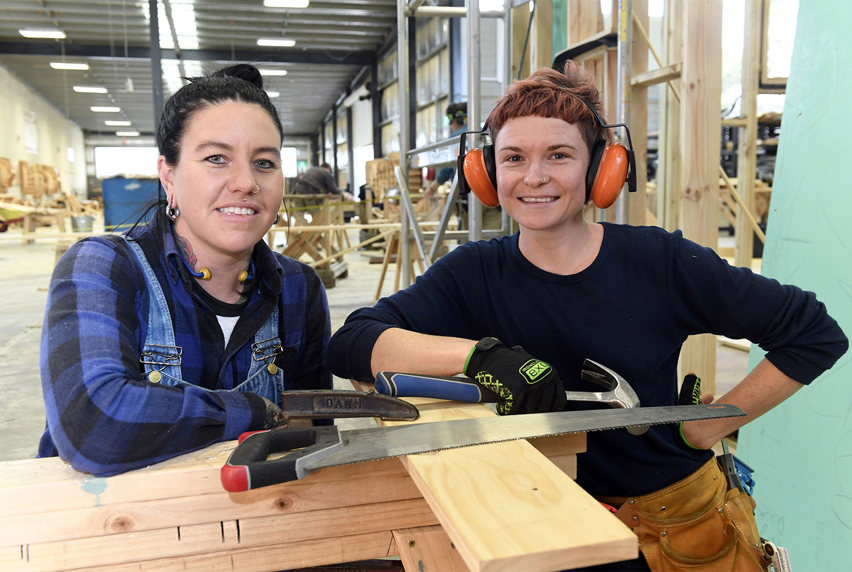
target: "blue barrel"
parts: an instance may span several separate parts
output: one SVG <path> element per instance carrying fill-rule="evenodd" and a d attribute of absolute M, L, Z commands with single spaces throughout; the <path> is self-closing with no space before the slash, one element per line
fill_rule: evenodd
<path fill-rule="evenodd" d="M 106 231 L 122 231 L 126 230 L 136 223 L 149 221 L 153 213 L 153 209 L 143 217 L 144 210 L 158 199 L 159 183 L 158 179 L 116 177 L 103 180 L 101 186 L 104 209 L 104 226 Z"/>

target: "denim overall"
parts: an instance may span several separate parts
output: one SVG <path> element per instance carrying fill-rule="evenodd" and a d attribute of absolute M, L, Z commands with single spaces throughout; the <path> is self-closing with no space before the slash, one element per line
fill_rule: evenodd
<path fill-rule="evenodd" d="M 165 296 L 155 274 L 141 248 L 135 241 L 125 239 L 135 256 L 144 275 L 149 295 L 148 328 L 140 361 L 145 367 L 144 378 L 153 383 L 160 383 L 167 386 L 190 386 L 206 389 L 183 381 L 180 365 L 182 348 L 176 346 L 173 325 Z M 283 372 L 274 364 L 275 356 L 282 351 L 278 328 L 279 311 L 276 303 L 272 313 L 256 334 L 252 346 L 252 360 L 247 379 L 229 391 L 250 392 L 255 393 L 278 405 L 281 403 L 281 393 L 283 389 Z"/>

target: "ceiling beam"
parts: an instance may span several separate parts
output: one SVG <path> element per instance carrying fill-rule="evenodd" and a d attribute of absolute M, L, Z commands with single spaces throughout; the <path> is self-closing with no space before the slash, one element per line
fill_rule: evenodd
<path fill-rule="evenodd" d="M 371 63 L 375 55 L 370 51 L 282 49 L 276 50 L 257 49 L 181 50 L 179 59 L 174 49 L 161 49 L 161 59 L 204 60 L 245 61 L 273 63 L 297 63 L 351 65 L 363 66 Z M 57 42 L 0 42 L 0 54 L 15 55 L 37 55 L 63 57 L 115 58 L 115 50 L 107 45 L 84 45 L 67 43 L 63 45 Z M 122 56 L 131 59 L 149 59 L 152 55 L 149 47 L 128 46 Z"/>

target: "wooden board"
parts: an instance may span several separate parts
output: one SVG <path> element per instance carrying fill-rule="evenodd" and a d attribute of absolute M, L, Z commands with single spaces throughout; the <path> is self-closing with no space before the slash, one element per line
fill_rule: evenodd
<path fill-rule="evenodd" d="M 638 548 L 636 536 L 573 481 L 576 468 L 576 454 L 585 450 L 585 433 L 488 444 L 407 456 L 403 463 L 468 568 L 472 570 L 559 570 L 637 558 Z M 425 398 L 410 398 L 421 413 L 420 423 L 453 419 L 495 416 L 490 406 L 480 404 L 465 404 Z M 569 468 L 569 475 L 544 455 L 554 455 Z M 356 384 L 360 390 L 370 390 L 370 384 Z M 420 555 L 416 561 L 421 562 L 425 556 Z M 405 547 L 397 546 L 401 554 Z"/>
<path fill-rule="evenodd" d="M 687 39 L 683 47 L 682 95 L 680 110 L 681 154 L 682 161 L 680 226 L 685 237 L 700 244 L 713 248 L 718 245 L 719 179 L 719 135 L 721 128 L 719 105 L 721 90 L 721 31 L 722 5 L 719 0 L 708 0 L 704 2 L 683 2 L 681 24 Z M 702 334 L 689 337 L 682 349 L 679 363 L 680 379 L 686 372 L 699 372 L 702 380 L 702 389 L 711 394 L 715 392 L 716 348 L 714 335 Z"/>
<path fill-rule="evenodd" d="M 466 566 L 451 540 L 441 526 L 432 526 L 393 531 L 394 541 L 405 569 L 422 572 L 442 572 L 452 570 L 464 570 Z"/>
<path fill-rule="evenodd" d="M 68 570 L 77 568 L 132 569 L 214 569 L 222 563 L 247 561 L 238 570 L 266 570 L 344 562 L 357 559 L 385 557 L 392 543 L 391 530 L 438 524 L 436 519 L 397 458 L 330 468 L 297 481 L 241 493 L 227 493 L 221 486 L 218 472 L 236 442 L 226 442 L 144 469 L 108 478 L 99 478 L 76 472 L 58 458 L 38 459 L 0 463 L 0 570 Z M 265 556 L 270 550 L 277 555 L 274 561 Z M 292 547 L 282 553 L 281 546 Z"/>
<path fill-rule="evenodd" d="M 470 570 L 557 570 L 636 558 L 638 551 L 637 539 L 634 534 L 531 445 L 525 441 L 511 441 L 405 457 L 405 465 Z"/>

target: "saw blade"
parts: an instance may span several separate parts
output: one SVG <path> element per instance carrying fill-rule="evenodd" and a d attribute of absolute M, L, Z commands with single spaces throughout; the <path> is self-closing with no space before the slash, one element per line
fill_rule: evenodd
<path fill-rule="evenodd" d="M 297 472 L 306 474 L 325 467 L 497 442 L 573 433 L 596 431 L 728 417 L 745 416 L 744 412 L 736 406 L 724 404 L 690 406 L 682 405 L 638 408 L 634 409 L 612 409 L 543 413 L 465 419 L 351 430 L 340 433 L 342 445 L 323 455 L 309 455 L 297 463 Z"/>

